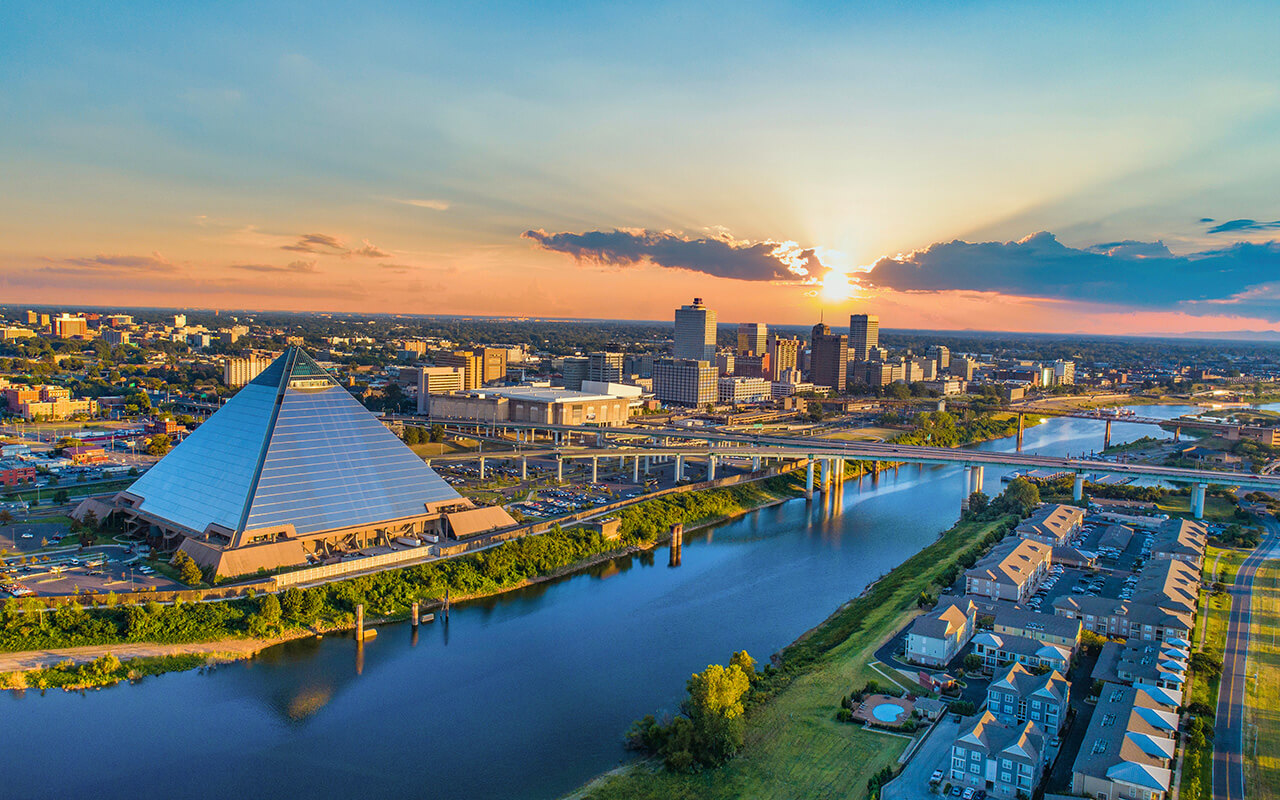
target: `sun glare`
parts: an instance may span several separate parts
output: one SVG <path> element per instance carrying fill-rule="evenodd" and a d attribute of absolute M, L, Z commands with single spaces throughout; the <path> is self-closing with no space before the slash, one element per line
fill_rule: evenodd
<path fill-rule="evenodd" d="M 855 287 L 851 282 L 847 273 L 831 270 L 824 276 L 819 294 L 822 300 L 829 302 L 843 302 L 848 300 L 855 294 Z"/>

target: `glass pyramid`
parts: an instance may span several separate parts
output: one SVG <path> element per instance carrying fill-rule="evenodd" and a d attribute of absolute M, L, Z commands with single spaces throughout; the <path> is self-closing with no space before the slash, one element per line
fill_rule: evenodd
<path fill-rule="evenodd" d="M 455 491 L 300 348 L 290 348 L 126 491 L 142 499 L 137 510 L 199 534 L 214 524 L 234 532 L 233 546 L 244 531 L 290 523 L 299 535 L 415 517 L 426 513 L 426 506 L 461 499 Z"/>

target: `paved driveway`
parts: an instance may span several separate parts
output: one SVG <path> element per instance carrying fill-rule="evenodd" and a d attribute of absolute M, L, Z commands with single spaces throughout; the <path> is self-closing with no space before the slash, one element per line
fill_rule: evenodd
<path fill-rule="evenodd" d="M 933 772 L 945 766 L 949 760 L 950 747 L 959 730 L 959 724 L 951 721 L 951 715 L 945 715 L 943 721 L 938 723 L 897 778 L 882 788 L 881 795 L 882 800 L 939 800 L 940 795 L 930 790 L 929 781 Z"/>

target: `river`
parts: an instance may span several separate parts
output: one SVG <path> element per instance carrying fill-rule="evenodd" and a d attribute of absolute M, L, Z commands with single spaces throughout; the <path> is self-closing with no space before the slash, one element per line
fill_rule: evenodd
<path fill-rule="evenodd" d="M 632 720 L 647 713 L 674 712 L 689 674 L 744 648 L 762 662 L 949 527 L 958 515 L 962 489 L 961 467 L 909 467 L 846 484 L 837 506 L 795 499 L 687 537 L 681 567 L 668 568 L 666 550 L 606 563 L 588 572 L 454 609 L 449 624 L 422 625 L 415 640 L 407 623 L 382 627 L 358 665 L 352 637 L 301 640 L 268 650 L 257 659 L 199 672 L 176 673 L 88 693 L 5 693 L 0 699 L 0 795 L 17 798 L 210 798 L 292 796 L 307 797 L 555 798 L 624 760 L 621 735 Z M 1101 448 L 1103 422 L 1060 418 L 1026 430 L 1023 451 L 1063 456 Z M 1115 422 L 1113 444 L 1162 433 L 1149 426 Z M 1138 413 L 1173 417 L 1191 408 L 1144 405 Z M 987 493 L 999 492 L 1001 472 L 987 468 Z M 1009 450 L 1013 440 L 980 444 L 983 450 Z"/>

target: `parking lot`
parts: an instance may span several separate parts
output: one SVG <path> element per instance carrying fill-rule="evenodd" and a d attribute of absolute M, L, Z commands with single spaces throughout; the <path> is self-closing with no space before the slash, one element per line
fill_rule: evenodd
<path fill-rule="evenodd" d="M 0 550 L 19 554 L 40 549 L 46 541 L 50 544 L 55 544 L 64 540 L 68 535 L 68 525 L 61 523 L 22 522 L 0 528 Z"/>
<path fill-rule="evenodd" d="M 153 589 L 160 590 L 183 589 L 182 585 L 157 573 L 143 562 L 139 555 L 122 546 L 102 546 L 84 552 L 72 549 L 26 557 L 27 564 L 11 559 L 0 574 L 0 593 L 13 596 L 40 595 L 61 595 L 96 592 L 100 593 L 138 591 Z"/>

